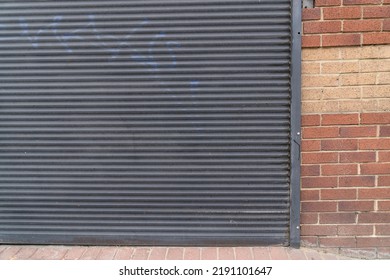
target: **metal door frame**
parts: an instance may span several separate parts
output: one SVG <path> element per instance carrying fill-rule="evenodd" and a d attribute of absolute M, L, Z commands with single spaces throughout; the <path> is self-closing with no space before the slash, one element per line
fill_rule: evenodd
<path fill-rule="evenodd" d="M 301 149 L 301 18 L 302 4 L 301 0 L 292 0 L 291 39 L 291 82 L 291 130 L 290 153 L 290 238 L 290 246 L 297 248 L 300 246 L 300 163 L 301 159 L 300 155 Z"/>

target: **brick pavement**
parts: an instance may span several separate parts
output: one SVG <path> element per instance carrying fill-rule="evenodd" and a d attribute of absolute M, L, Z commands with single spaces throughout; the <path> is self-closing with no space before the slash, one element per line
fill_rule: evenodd
<path fill-rule="evenodd" d="M 25 245 L 21 246 L 17 245 L 0 245 L 0 260 L 328 260 L 351 259 L 343 255 L 320 251 L 308 248 L 295 249 L 284 247 L 133 247 L 101 246 L 41 246 Z"/>

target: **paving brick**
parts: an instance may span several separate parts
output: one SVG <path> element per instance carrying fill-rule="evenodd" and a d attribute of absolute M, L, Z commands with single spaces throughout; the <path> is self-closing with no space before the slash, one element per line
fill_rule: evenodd
<path fill-rule="evenodd" d="M 130 260 L 134 251 L 134 248 L 130 247 L 119 247 L 114 257 L 114 260 Z"/>
<path fill-rule="evenodd" d="M 147 260 L 149 256 L 150 252 L 150 248 L 144 247 L 138 247 L 136 248 L 135 249 L 132 258 L 134 260 Z"/>
<path fill-rule="evenodd" d="M 114 246 L 115 247 L 101 247 L 101 250 L 96 259 L 99 260 L 110 260 L 114 259 L 114 257 L 116 253 L 118 248 Z"/>
<path fill-rule="evenodd" d="M 285 251 L 287 251 L 288 256 L 290 260 L 305 260 L 307 259 L 305 254 L 304 254 L 303 250 L 289 248 Z"/>
<path fill-rule="evenodd" d="M 17 252 L 13 258 L 13 259 L 18 260 L 27 260 L 29 259 L 36 253 L 39 248 L 38 246 L 23 246 L 19 252 Z"/>
<path fill-rule="evenodd" d="M 253 255 L 252 251 L 250 247 L 238 247 L 234 248 L 235 252 L 236 260 L 253 260 Z"/>
<path fill-rule="evenodd" d="M 31 257 L 30 259 L 39 260 L 59 260 L 63 259 L 66 254 L 68 250 L 68 248 L 67 247 L 57 246 L 43 246 L 45 247 L 40 247 Z"/>
<path fill-rule="evenodd" d="M 167 251 L 168 249 L 164 247 L 155 247 L 153 248 L 152 248 L 149 256 L 149 260 L 165 260 L 167 255 Z"/>
<path fill-rule="evenodd" d="M 270 254 L 269 249 L 268 247 L 254 247 L 252 248 L 254 259 L 255 260 L 270 260 L 271 258 Z"/>
<path fill-rule="evenodd" d="M 233 249 L 234 248 L 226 247 L 219 247 L 218 250 L 218 259 L 221 260 L 235 260 L 235 253 Z"/>
<path fill-rule="evenodd" d="M 201 249 L 201 259 L 204 260 L 217 260 L 218 255 L 217 248 L 210 247 L 206 247 Z"/>
<path fill-rule="evenodd" d="M 6 248 L 1 252 L 0 256 L 0 260 L 8 260 L 13 258 L 16 254 L 17 253 L 21 250 L 21 247 L 17 246 L 11 246 Z"/>
<path fill-rule="evenodd" d="M 287 260 L 289 259 L 286 251 L 286 248 L 282 247 L 271 247 L 269 248 L 271 259 L 276 260 Z"/>
<path fill-rule="evenodd" d="M 194 247 L 186 247 L 184 250 L 184 260 L 200 260 L 200 248 Z"/>
<path fill-rule="evenodd" d="M 81 246 L 71 246 L 63 258 L 63 259 L 68 260 L 76 260 L 81 258 L 81 257 L 87 249 L 89 247 Z"/>
<path fill-rule="evenodd" d="M 168 248 L 168 251 L 166 257 L 167 260 L 183 260 L 184 252 L 184 248 Z"/>
<path fill-rule="evenodd" d="M 79 259 L 82 260 L 96 260 L 96 259 L 99 254 L 101 250 L 101 248 L 99 247 L 94 247 L 90 246 L 92 247 L 87 247 L 82 255 Z"/>
<path fill-rule="evenodd" d="M 307 260 L 322 260 L 321 254 L 313 250 L 304 250 L 304 252 L 306 256 Z"/>

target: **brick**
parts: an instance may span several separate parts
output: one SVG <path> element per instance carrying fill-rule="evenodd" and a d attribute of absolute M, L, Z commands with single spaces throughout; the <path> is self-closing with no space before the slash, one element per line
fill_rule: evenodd
<path fill-rule="evenodd" d="M 318 21 L 312 22 L 304 22 L 303 25 L 303 32 L 306 34 L 314 34 L 333 33 L 337 33 L 341 32 L 341 26 L 342 28 L 341 21 L 339 20 L 337 21 L 324 21 L 316 22 Z"/>
<path fill-rule="evenodd" d="M 270 254 L 269 249 L 268 247 L 255 247 L 253 248 L 252 248 L 254 259 L 255 260 L 270 260 L 271 258 Z"/>
<path fill-rule="evenodd" d="M 341 153 L 340 154 L 340 163 L 356 163 L 371 162 L 375 162 L 376 160 L 376 153 L 374 152 L 343 152 Z"/>
<path fill-rule="evenodd" d="M 390 186 L 390 176 L 378 176 L 378 186 Z"/>
<path fill-rule="evenodd" d="M 390 31 L 390 19 L 385 19 L 383 22 L 383 31 Z"/>
<path fill-rule="evenodd" d="M 357 150 L 358 144 L 357 140 L 355 139 L 339 139 L 335 140 L 321 140 L 321 150 L 326 151 L 330 151 L 349 150 Z"/>
<path fill-rule="evenodd" d="M 318 214 L 316 213 L 302 213 L 300 214 L 301 220 L 301 224 L 317 224 L 318 222 Z"/>
<path fill-rule="evenodd" d="M 303 48 L 314 47 L 320 47 L 321 45 L 321 36 L 319 35 L 303 35 L 301 38 L 301 43 Z"/>
<path fill-rule="evenodd" d="M 115 255 L 116 255 L 117 249 L 117 247 L 113 246 L 115 247 L 101 247 L 101 250 L 96 259 L 97 260 L 113 260 Z"/>
<path fill-rule="evenodd" d="M 65 247 L 61 247 L 55 246 L 57 247 L 51 246 L 42 246 L 28 259 L 35 260 L 62 260 L 66 254 L 68 250 L 69 249 Z M 97 254 L 93 256 L 96 258 Z"/>
<path fill-rule="evenodd" d="M 390 126 L 382 126 L 381 125 L 380 130 L 379 136 L 382 137 L 390 137 Z"/>
<path fill-rule="evenodd" d="M 369 137 L 375 137 L 377 132 L 377 127 L 375 126 L 362 126 L 360 127 L 341 127 L 340 130 L 340 136 L 344 138 L 350 138 Z"/>
<path fill-rule="evenodd" d="M 163 247 L 152 247 L 148 259 L 149 260 L 165 260 L 166 258 L 167 252 L 167 248 Z"/>
<path fill-rule="evenodd" d="M 378 211 L 389 211 L 390 209 L 390 200 L 386 201 L 378 201 Z"/>
<path fill-rule="evenodd" d="M 302 250 L 298 249 L 295 249 L 290 247 L 287 249 L 287 253 L 290 260 L 305 260 L 307 259 L 306 256 Z"/>
<path fill-rule="evenodd" d="M 383 247 L 390 246 L 390 237 L 357 237 L 356 239 L 357 243 L 357 247 L 363 248 L 366 247 Z"/>
<path fill-rule="evenodd" d="M 357 249 L 353 248 L 340 248 L 340 253 L 341 255 L 357 259 L 370 259 L 368 260 L 375 259 L 376 257 L 376 249 L 374 248 L 366 248 L 362 249 L 362 248 Z"/>
<path fill-rule="evenodd" d="M 366 164 L 360 164 L 361 174 L 369 174 L 373 175 L 382 174 L 389 174 L 390 172 L 390 163 L 364 163 Z"/>
<path fill-rule="evenodd" d="M 320 72 L 321 64 L 318 62 L 302 62 L 302 68 L 301 73 L 304 74 L 319 74 Z"/>
<path fill-rule="evenodd" d="M 318 165 L 304 165 L 302 166 L 301 167 L 301 176 L 319 176 L 320 174 L 320 166 Z"/>
<path fill-rule="evenodd" d="M 337 187 L 337 177 L 305 177 L 301 179 L 302 188 L 332 188 Z"/>
<path fill-rule="evenodd" d="M 301 88 L 301 93 L 302 101 L 313 100 L 319 100 L 322 98 L 323 92 L 324 90 L 321 88 L 303 88 L 302 90 Z"/>
<path fill-rule="evenodd" d="M 326 202 L 322 201 L 320 202 L 302 202 L 301 204 L 301 208 L 303 212 L 335 212 L 337 209 L 337 202 Z"/>
<path fill-rule="evenodd" d="M 363 42 L 362 40 L 363 45 L 383 44 L 390 44 L 390 32 L 378 32 L 374 33 L 368 33 L 362 34 L 363 38 Z"/>
<path fill-rule="evenodd" d="M 302 104 L 302 113 L 307 114 L 311 114 L 320 112 L 325 113 L 332 113 L 339 112 L 339 103 L 336 101 L 328 101 L 322 102 L 314 101 L 316 102 L 303 101 Z"/>
<path fill-rule="evenodd" d="M 115 253 L 114 260 L 130 260 L 133 254 L 134 250 L 134 248 L 130 247 L 119 247 L 116 254 Z"/>
<path fill-rule="evenodd" d="M 340 6 L 341 4 L 341 0 L 316 0 L 315 2 L 315 6 L 317 7 L 332 6 Z"/>
<path fill-rule="evenodd" d="M 343 4 L 346 5 L 359 5 L 376 4 L 381 4 L 381 0 L 343 0 Z"/>
<path fill-rule="evenodd" d="M 389 85 L 390 83 L 390 73 L 388 72 L 384 72 L 386 73 L 378 73 L 377 76 L 377 84 L 382 85 Z"/>
<path fill-rule="evenodd" d="M 218 250 L 218 260 L 235 260 L 235 257 L 233 248 L 225 247 L 219 247 Z"/>
<path fill-rule="evenodd" d="M 339 110 L 343 112 L 351 112 L 372 111 L 379 111 L 378 108 L 379 108 L 378 101 L 376 100 L 352 100 L 342 101 L 343 100 L 339 101 Z"/>
<path fill-rule="evenodd" d="M 376 83 L 377 74 L 373 73 L 356 73 L 354 74 L 342 74 L 340 77 L 340 84 L 343 86 L 347 86 L 366 85 L 375 85 Z"/>
<path fill-rule="evenodd" d="M 320 225 L 302 225 L 301 230 L 301 234 L 304 236 L 319 236 L 336 235 L 337 233 L 337 228 L 336 226 Z"/>
<path fill-rule="evenodd" d="M 344 177 L 340 177 L 339 180 L 339 187 L 374 187 L 375 185 L 375 176 L 346 176 Z"/>
<path fill-rule="evenodd" d="M 390 247 L 379 247 L 381 248 L 377 248 L 377 255 L 378 259 L 390 259 Z M 385 0 L 383 0 L 385 1 L 387 1 Z M 390 0 L 387 0 L 388 1 Z"/>
<path fill-rule="evenodd" d="M 324 189 L 322 190 L 321 191 L 321 200 L 331 200 L 350 199 L 356 199 L 357 193 L 358 192 L 354 189 Z"/>
<path fill-rule="evenodd" d="M 390 7 L 388 6 L 369 6 L 367 7 L 363 7 L 363 18 L 389 18 L 390 16 Z"/>
<path fill-rule="evenodd" d="M 372 45 L 374 46 L 354 47 L 345 47 L 341 49 L 340 50 L 340 56 L 344 59 L 371 59 L 386 58 L 390 58 L 390 46 L 388 45 Z"/>
<path fill-rule="evenodd" d="M 301 201 L 318 200 L 319 200 L 320 196 L 319 195 L 319 190 L 301 190 L 301 194 L 300 192 L 301 197 Z"/>
<path fill-rule="evenodd" d="M 253 260 L 252 248 L 250 247 L 238 247 L 234 248 L 236 258 L 234 259 L 239 260 Z"/>
<path fill-rule="evenodd" d="M 356 214 L 354 213 L 320 213 L 319 216 L 319 220 L 320 224 L 354 224 L 356 221 Z"/>
<path fill-rule="evenodd" d="M 356 247 L 356 242 L 354 237 L 320 237 L 319 240 L 320 247 Z"/>
<path fill-rule="evenodd" d="M 306 9 L 302 9 L 302 21 L 315 20 L 320 20 L 321 16 L 321 9 L 319 8 L 304 8 Z"/>
<path fill-rule="evenodd" d="M 21 250 L 21 247 L 15 246 L 11 246 L 6 248 L 0 253 L 0 260 L 10 260 L 14 258 L 17 253 Z"/>
<path fill-rule="evenodd" d="M 331 62 L 322 62 L 321 65 L 321 73 L 326 74 L 331 74 L 350 73 L 354 73 L 359 72 L 359 68 L 360 68 L 359 62 L 355 61 L 349 61 L 339 62 L 333 61 Z"/>
<path fill-rule="evenodd" d="M 362 90 L 361 87 L 340 87 L 338 88 L 324 88 L 323 91 L 322 97 L 324 100 L 331 99 L 357 99 L 361 98 L 361 94 Z"/>
<path fill-rule="evenodd" d="M 373 211 L 374 209 L 374 201 L 339 201 L 338 204 L 338 210 L 341 211 Z"/>
<path fill-rule="evenodd" d="M 200 256 L 201 252 L 200 253 L 200 248 L 194 247 L 187 247 L 185 248 L 184 249 L 184 260 L 200 260 Z"/>
<path fill-rule="evenodd" d="M 357 114 L 326 114 L 322 115 L 322 125 L 349 125 L 358 124 L 359 122 L 359 115 Z"/>
<path fill-rule="evenodd" d="M 339 131 L 338 127 L 312 127 L 308 128 L 303 128 L 302 131 L 302 137 L 308 139 L 330 138 L 335 138 L 339 136 Z"/>
<path fill-rule="evenodd" d="M 381 199 L 390 198 L 390 188 L 370 188 L 366 189 L 359 189 L 358 191 L 358 195 L 359 199 L 376 199 L 380 198 Z"/>
<path fill-rule="evenodd" d="M 269 249 L 270 255 L 272 260 L 288 260 L 288 256 L 285 248 L 283 247 L 269 247 Z"/>
<path fill-rule="evenodd" d="M 377 225 L 375 226 L 376 230 L 376 235 L 386 235 L 390 236 L 390 225 Z"/>
<path fill-rule="evenodd" d="M 11 258 L 14 260 L 27 260 L 35 254 L 39 247 L 37 246 L 24 246 Z"/>
<path fill-rule="evenodd" d="M 359 224 L 364 223 L 372 224 L 383 223 L 390 223 L 390 216 L 388 212 L 383 212 L 385 213 L 360 213 L 358 217 L 358 222 Z"/>
<path fill-rule="evenodd" d="M 374 111 L 388 111 L 390 107 L 390 98 L 386 99 L 378 99 L 378 109 Z"/>
<path fill-rule="evenodd" d="M 377 86 L 373 86 L 363 87 L 362 97 L 365 98 L 377 98 L 375 97 L 384 98 L 390 98 L 390 85 L 375 85 Z M 378 116 L 382 116 L 386 119 L 389 117 L 385 116 L 389 114 L 390 113 L 377 113 Z M 388 122 L 380 122 L 383 123 L 390 123 Z M 383 102 L 383 100 L 380 101 Z M 363 116 L 365 115 L 363 114 L 362 114 Z M 384 121 L 386 120 L 381 120 Z"/>
<path fill-rule="evenodd" d="M 367 32 L 372 31 L 370 32 L 377 31 L 381 31 L 382 27 L 382 22 L 383 21 L 374 19 L 375 20 L 348 20 L 344 21 L 343 26 L 343 32 Z"/>
<path fill-rule="evenodd" d="M 307 247 L 318 247 L 318 237 L 310 236 L 302 236 L 301 238 L 301 242 L 302 246 Z"/>
<path fill-rule="evenodd" d="M 150 248 L 137 247 L 134 251 L 132 257 L 133 260 L 147 260 L 149 258 L 150 252 Z"/>
<path fill-rule="evenodd" d="M 362 150 L 389 150 L 390 148 L 390 139 L 385 139 L 381 138 L 383 139 L 359 139 L 359 148 Z"/>
<path fill-rule="evenodd" d="M 339 82 L 339 75 L 330 74 L 328 75 L 302 75 L 302 87 L 333 87 L 338 86 Z"/>
<path fill-rule="evenodd" d="M 355 235 L 361 236 L 368 235 L 372 235 L 374 231 L 374 229 L 372 225 L 338 225 L 337 227 L 337 231 L 338 235 L 345 236 L 357 236 Z"/>
<path fill-rule="evenodd" d="M 337 163 L 338 161 L 338 153 L 334 152 L 316 152 L 314 153 L 302 153 L 302 164 L 309 164 L 328 163 Z"/>
<path fill-rule="evenodd" d="M 364 72 L 381 72 L 390 71 L 390 59 L 380 59 L 375 60 L 361 60 L 360 63 L 361 71 Z M 390 32 L 389 35 L 390 37 Z"/>
<path fill-rule="evenodd" d="M 301 123 L 302 127 L 311 126 L 319 126 L 320 124 L 320 115 L 316 114 L 318 115 L 303 115 L 301 118 Z"/>
<path fill-rule="evenodd" d="M 389 124 L 390 122 L 390 113 L 362 113 L 361 116 L 361 123 L 364 124 Z M 389 89 L 390 91 L 390 88 Z"/>
<path fill-rule="evenodd" d="M 86 247 L 86 248 L 83 254 L 79 259 L 82 260 L 96 260 L 97 257 L 100 252 L 100 247 Z"/>
<path fill-rule="evenodd" d="M 337 60 L 341 58 L 340 55 L 340 49 L 338 48 L 331 48 L 327 49 L 306 49 L 302 50 L 302 60 L 305 61 L 311 61 L 330 60 Z"/>
<path fill-rule="evenodd" d="M 331 8 L 323 8 L 323 17 L 325 20 L 338 19 L 346 19 L 361 18 L 361 8 L 359 7 L 333 7 Z"/>
<path fill-rule="evenodd" d="M 217 260 L 217 248 L 209 247 L 207 248 L 202 248 L 201 251 L 201 259 L 204 260 Z"/>
<path fill-rule="evenodd" d="M 84 253 L 88 247 L 82 246 L 72 246 L 67 252 L 63 258 L 65 260 L 77 260 L 81 258 L 81 257 Z"/>
<path fill-rule="evenodd" d="M 301 143 L 301 150 L 302 152 L 313 151 L 319 151 L 321 147 L 321 141 L 319 140 L 303 140 Z"/>
<path fill-rule="evenodd" d="M 168 251 L 166 257 L 167 260 L 183 260 L 184 254 L 184 248 L 178 248 L 180 247 L 175 248 L 171 247 L 167 249 L 169 250 Z"/>
<path fill-rule="evenodd" d="M 345 46 L 360 46 L 361 44 L 361 34 L 357 34 L 353 33 L 354 34 L 347 34 L 327 35 L 323 35 L 322 38 L 322 46 L 326 47 Z"/>

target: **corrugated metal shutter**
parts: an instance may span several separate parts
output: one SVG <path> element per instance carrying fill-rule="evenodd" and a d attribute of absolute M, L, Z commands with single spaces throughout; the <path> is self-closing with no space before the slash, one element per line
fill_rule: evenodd
<path fill-rule="evenodd" d="M 132 244 L 288 244 L 289 230 L 290 188 L 289 184 L 291 3 L 285 0 L 166 0 L 92 1 L 1 1 L 0 9 L 0 243 Z"/>

